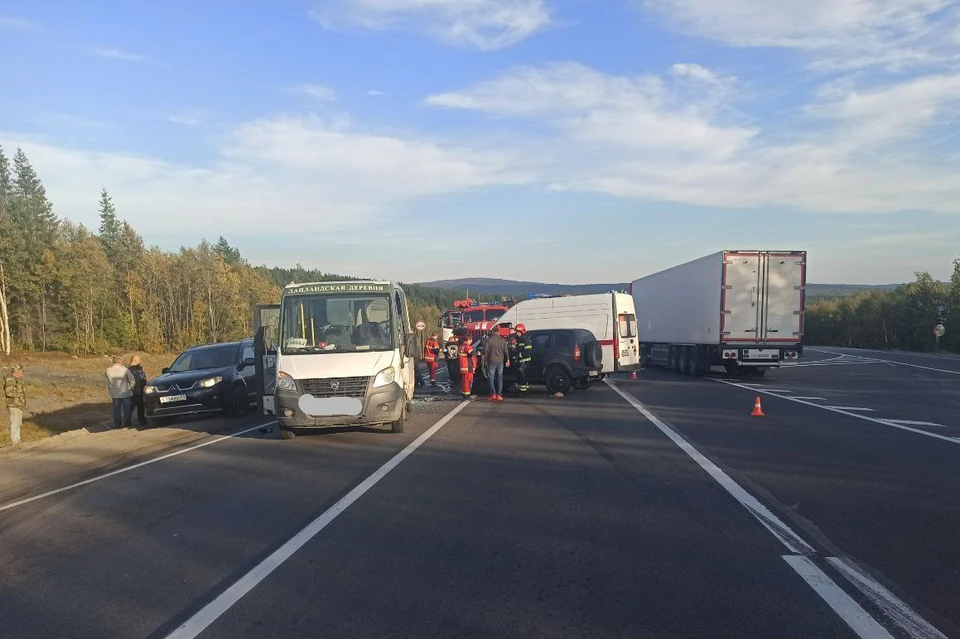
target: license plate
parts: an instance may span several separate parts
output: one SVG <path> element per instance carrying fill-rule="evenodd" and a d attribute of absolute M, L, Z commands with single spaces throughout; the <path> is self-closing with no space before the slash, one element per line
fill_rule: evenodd
<path fill-rule="evenodd" d="M 160 403 L 163 404 L 171 403 L 175 402 L 184 401 L 187 399 L 187 395 L 176 395 L 172 396 L 165 396 L 160 398 Z"/>
<path fill-rule="evenodd" d="M 772 349 L 747 349 L 745 352 L 746 357 L 750 359 L 779 359 L 781 351 Z"/>
<path fill-rule="evenodd" d="M 599 371 L 590 371 L 589 374 L 589 376 L 597 376 L 599 375 Z"/>

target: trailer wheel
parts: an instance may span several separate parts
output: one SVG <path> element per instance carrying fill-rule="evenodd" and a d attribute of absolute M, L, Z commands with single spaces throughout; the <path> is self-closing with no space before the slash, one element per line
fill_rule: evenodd
<path fill-rule="evenodd" d="M 754 367 L 749 370 L 749 376 L 758 378 L 763 377 L 766 373 L 767 368 L 758 367 Z"/>
<path fill-rule="evenodd" d="M 702 376 L 705 373 L 701 364 L 701 359 L 699 349 L 696 347 L 690 347 L 688 354 L 688 362 L 687 364 L 688 374 L 698 377 Z"/>
<path fill-rule="evenodd" d="M 679 347 L 671 347 L 670 351 L 670 355 L 669 366 L 671 371 L 675 373 L 680 373 L 679 351 Z"/>
<path fill-rule="evenodd" d="M 679 372 L 683 375 L 691 375 L 691 371 L 689 366 L 690 358 L 690 347 L 684 346 L 679 351 Z"/>
<path fill-rule="evenodd" d="M 731 376 L 736 375 L 740 372 L 739 364 L 735 361 L 725 361 L 724 365 L 726 373 Z"/>

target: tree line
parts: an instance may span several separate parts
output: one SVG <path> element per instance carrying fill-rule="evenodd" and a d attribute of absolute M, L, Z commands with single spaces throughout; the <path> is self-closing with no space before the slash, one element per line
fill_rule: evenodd
<path fill-rule="evenodd" d="M 807 305 L 805 321 L 805 344 L 878 349 L 896 349 L 914 351 L 933 351 L 937 344 L 934 332 L 935 325 L 942 324 L 947 331 L 940 341 L 940 350 L 960 353 L 960 258 L 953 262 L 953 272 L 949 283 L 940 282 L 925 272 L 916 273 L 916 280 L 891 291 L 872 290 L 841 298 L 815 301 Z"/>
<path fill-rule="evenodd" d="M 196 344 L 235 340 L 251 335 L 253 306 L 279 302 L 281 287 L 291 282 L 357 279 L 296 266 L 292 269 L 250 265 L 225 238 L 172 252 L 146 246 L 140 234 L 119 215 L 107 189 L 100 191 L 98 230 L 57 217 L 40 178 L 24 152 L 18 148 L 10 162 L 0 146 L 0 351 L 8 355 L 14 350 L 56 350 L 79 354 L 102 353 L 117 348 L 154 352 L 177 351 Z M 406 288 L 414 314 L 434 326 L 441 308 L 450 308 L 461 292 L 412 285 Z"/>

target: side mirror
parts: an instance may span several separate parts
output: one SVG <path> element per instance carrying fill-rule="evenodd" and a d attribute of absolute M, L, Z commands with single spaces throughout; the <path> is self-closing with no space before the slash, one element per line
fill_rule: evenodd
<path fill-rule="evenodd" d="M 256 362 L 255 358 L 248 358 L 243 360 L 238 367 L 238 370 L 242 370 L 250 367 L 254 367 Z"/>
<path fill-rule="evenodd" d="M 169 373 L 170 369 L 169 367 L 166 367 L 162 369 L 162 374 L 166 374 Z"/>

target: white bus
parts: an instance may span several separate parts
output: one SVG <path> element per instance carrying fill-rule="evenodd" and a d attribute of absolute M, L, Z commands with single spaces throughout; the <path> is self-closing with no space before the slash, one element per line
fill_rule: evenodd
<path fill-rule="evenodd" d="M 603 351 L 602 372 L 606 374 L 617 372 L 633 371 L 640 368 L 638 329 L 633 297 L 629 294 L 612 292 L 600 294 L 543 298 L 526 300 L 510 308 L 498 321 L 498 326 L 512 326 L 523 324 L 527 330 L 562 328 L 583 328 L 591 331 L 599 342 Z"/>
<path fill-rule="evenodd" d="M 293 439 L 296 429 L 312 429 L 333 426 L 390 424 L 393 432 L 401 433 L 414 391 L 415 371 L 415 335 L 410 323 L 405 294 L 401 287 L 391 282 L 356 281 L 291 284 L 284 288 L 280 306 L 259 307 L 256 319 L 258 360 L 264 395 L 263 412 L 276 415 L 283 438 Z M 269 396 L 271 381 L 275 380 L 273 396 Z"/>

